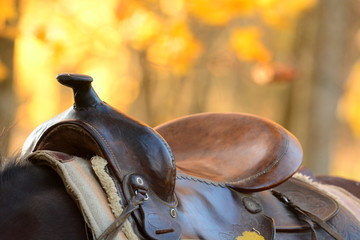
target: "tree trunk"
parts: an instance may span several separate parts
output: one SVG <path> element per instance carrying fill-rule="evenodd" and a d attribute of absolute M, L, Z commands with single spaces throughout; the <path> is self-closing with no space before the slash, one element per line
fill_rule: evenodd
<path fill-rule="evenodd" d="M 351 1 L 327 0 L 320 0 L 315 14 L 309 14 L 299 25 L 298 40 L 299 44 L 295 45 L 296 49 L 295 57 L 299 68 L 300 76 L 298 83 L 294 85 L 293 91 L 294 95 L 292 99 L 289 129 L 299 136 L 304 148 L 304 165 L 318 174 L 329 174 L 331 157 L 333 154 L 337 131 L 338 122 L 336 117 L 337 105 L 343 89 L 343 85 L 346 79 L 346 72 L 349 66 L 346 62 L 346 54 L 353 38 L 353 32 L 349 30 L 349 24 L 348 12 Z"/>
<path fill-rule="evenodd" d="M 17 104 L 15 92 L 13 87 L 14 79 L 14 56 L 15 36 L 8 36 L 12 34 L 0 34 L 0 60 L 2 64 L 5 68 L 6 73 L 1 77 L 0 82 L 0 154 L 8 154 L 10 138 L 11 136 L 11 129 L 14 124 L 14 121 L 16 112 Z M 15 32 L 17 24 L 17 19 L 12 19 L 5 22 L 5 30 L 11 30 L 7 32 Z M 19 1 L 18 0 L 14 0 L 16 9 L 17 12 Z"/>
<path fill-rule="evenodd" d="M 0 37 L 0 58 L 5 66 L 7 71 L 6 77 L 0 81 L 0 152 L 4 154 L 8 154 L 9 141 L 11 134 L 11 128 L 14 123 L 14 119 L 16 111 L 16 99 L 13 87 L 14 69 L 14 39 L 4 38 L 6 37 Z"/>

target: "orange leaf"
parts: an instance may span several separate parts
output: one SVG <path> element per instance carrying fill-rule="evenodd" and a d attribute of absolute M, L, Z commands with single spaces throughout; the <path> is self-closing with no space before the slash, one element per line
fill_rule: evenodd
<path fill-rule="evenodd" d="M 263 44 L 260 38 L 261 37 L 261 33 L 259 29 L 255 27 L 249 27 L 245 28 L 238 28 L 233 30 L 230 35 L 230 43 L 232 47 L 236 53 L 239 59 L 246 61 L 250 61 L 267 62 L 271 60 L 271 54 L 268 50 Z"/>

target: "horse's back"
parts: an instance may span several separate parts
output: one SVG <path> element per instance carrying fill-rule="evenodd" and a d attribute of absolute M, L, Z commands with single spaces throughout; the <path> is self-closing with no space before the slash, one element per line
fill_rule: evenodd
<path fill-rule="evenodd" d="M 33 240 L 46 240 L 48 239 L 61 240 L 65 239 L 72 240 L 86 239 L 86 226 L 81 214 L 72 198 L 68 195 L 60 178 L 53 171 L 46 167 L 42 166 L 27 165 L 25 166 L 12 166 L 0 173 L 1 182 L 0 185 L 0 210 L 1 214 L 0 221 L 0 239 Z"/>

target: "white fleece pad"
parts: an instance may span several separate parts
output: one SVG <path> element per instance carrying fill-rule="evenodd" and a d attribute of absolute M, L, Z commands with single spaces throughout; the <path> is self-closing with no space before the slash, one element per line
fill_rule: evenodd
<path fill-rule="evenodd" d="M 70 158 L 65 160 L 56 157 L 56 152 L 46 151 L 36 151 L 31 158 L 36 158 L 36 163 L 45 164 L 53 168 L 59 175 L 61 177 L 68 192 L 74 200 L 81 210 L 84 218 L 96 239 L 115 221 L 115 217 L 109 205 L 107 197 L 92 168 L 90 160 L 83 159 L 75 156 L 67 156 Z M 133 240 L 135 235 L 132 229 L 124 229 L 125 227 L 132 227 L 129 222 L 126 226 L 114 236 L 109 237 L 108 239 L 119 240 Z M 121 212 L 122 208 L 119 202 L 119 206 Z M 128 234 L 131 236 L 129 239 L 126 235 Z M 120 200 L 118 196 L 116 200 Z M 116 215 L 120 214 L 118 211 Z"/>

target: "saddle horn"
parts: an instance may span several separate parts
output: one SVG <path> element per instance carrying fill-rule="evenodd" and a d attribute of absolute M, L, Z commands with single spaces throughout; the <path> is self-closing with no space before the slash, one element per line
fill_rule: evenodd
<path fill-rule="evenodd" d="M 62 74 L 58 74 L 56 78 L 58 82 L 65 86 L 69 87 L 73 89 L 75 103 L 74 104 L 75 109 L 88 108 L 94 107 L 102 103 L 102 101 L 96 93 L 91 84 L 93 80 L 91 76 L 80 74 L 73 74 L 66 73 Z"/>
<path fill-rule="evenodd" d="M 22 149 L 22 156 L 28 155 L 32 152 L 38 150 L 48 150 L 57 151 L 86 158 L 97 155 L 107 159 L 116 176 L 121 180 L 129 173 L 136 173 L 143 176 L 148 181 L 150 186 L 162 200 L 172 202 L 174 198 L 173 194 L 175 182 L 175 162 L 171 151 L 168 145 L 162 137 L 149 126 L 125 114 L 118 111 L 101 100 L 91 85 L 93 78 L 88 75 L 64 73 L 56 77 L 59 83 L 73 89 L 74 97 L 74 105 L 67 110 L 37 127 L 30 135 L 25 142 Z"/>
<path fill-rule="evenodd" d="M 120 192 L 123 204 L 129 204 L 135 191 L 126 191 L 132 194 L 125 194 L 125 189 L 132 189 L 132 183 L 126 180 L 131 175 L 136 174 L 148 186 L 147 199 L 134 214 L 135 221 L 141 225 L 147 236 L 143 239 L 179 239 L 181 234 L 181 228 L 174 218 L 169 213 L 177 207 L 174 193 L 176 170 L 174 158 L 170 148 L 166 142 L 157 132 L 147 125 L 128 116 L 118 111 L 100 99 L 91 85 L 92 77 L 85 75 L 64 73 L 56 77 L 61 84 L 73 89 L 75 103 L 72 107 L 37 127 L 26 140 L 22 149 L 22 156 L 26 156 L 35 151 L 46 151 L 59 152 L 74 156 L 78 156 L 89 160 L 94 156 L 99 156 L 107 160 L 107 167 L 119 184 L 118 188 L 124 190 Z M 163 211 L 154 215 L 154 209 L 164 209 Z"/>

